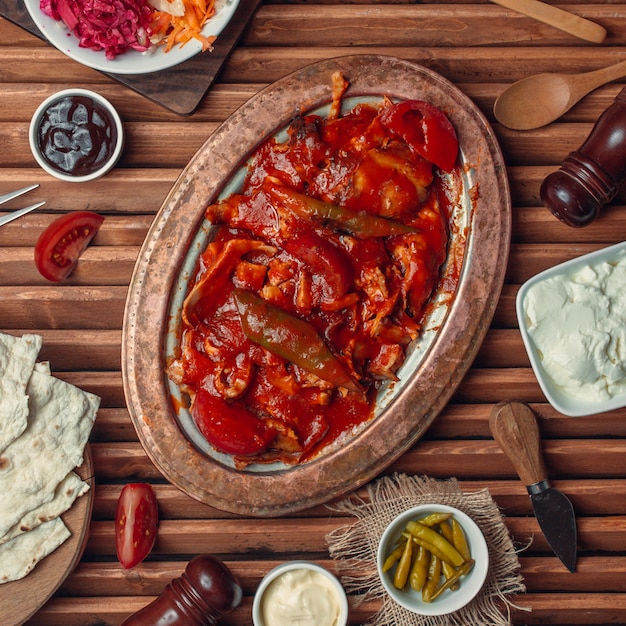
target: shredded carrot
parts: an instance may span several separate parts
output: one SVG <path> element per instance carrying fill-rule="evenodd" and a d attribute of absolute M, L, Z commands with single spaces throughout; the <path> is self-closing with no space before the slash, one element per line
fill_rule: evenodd
<path fill-rule="evenodd" d="M 170 51 L 175 45 L 183 46 L 194 38 L 202 44 L 202 51 L 211 49 L 216 37 L 212 36 L 208 37 L 202 35 L 201 31 L 205 24 L 215 13 L 215 0 L 183 0 L 186 13 L 182 16 L 174 16 L 166 12 L 154 11 L 151 27 L 153 35 L 162 35 L 163 38 L 160 43 L 166 52 Z"/>

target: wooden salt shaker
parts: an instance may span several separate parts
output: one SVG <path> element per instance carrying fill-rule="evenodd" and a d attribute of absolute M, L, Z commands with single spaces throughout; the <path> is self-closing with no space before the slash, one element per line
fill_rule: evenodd
<path fill-rule="evenodd" d="M 574 227 L 582 227 L 588 225 L 598 216 L 600 209 L 614 198 L 626 176 L 626 87 L 618 95 L 612 105 L 601 114 L 588 137 L 579 149 L 571 153 L 565 160 L 558 171 L 552 173 L 545 178 L 541 186 L 540 193 L 542 202 L 554 215 L 567 224 Z"/>
<path fill-rule="evenodd" d="M 125 620 L 121 626 L 212 626 L 218 623 L 218 620 L 236 608 L 242 600 L 242 590 L 236 579 L 224 563 L 211 555 L 201 555 L 192 559 L 181 576 L 172 580 L 157 599 Z"/>

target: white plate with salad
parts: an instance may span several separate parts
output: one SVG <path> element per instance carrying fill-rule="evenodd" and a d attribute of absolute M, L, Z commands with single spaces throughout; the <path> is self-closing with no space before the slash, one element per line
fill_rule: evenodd
<path fill-rule="evenodd" d="M 62 52 L 79 63 L 107 73 L 133 75 L 150 73 L 168 69 L 189 59 L 206 49 L 228 24 L 240 0 L 110 0 L 105 4 L 111 9 L 109 13 L 93 15 L 86 0 L 23 0 L 34 22 L 49 42 Z M 197 28 L 198 20 L 204 20 L 201 28 Z M 106 27 L 99 26 L 104 22 Z"/>

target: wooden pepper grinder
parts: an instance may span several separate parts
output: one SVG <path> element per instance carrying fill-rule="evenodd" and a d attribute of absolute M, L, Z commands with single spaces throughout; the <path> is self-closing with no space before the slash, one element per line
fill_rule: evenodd
<path fill-rule="evenodd" d="M 611 106 L 605 110 L 597 121 L 588 137 L 579 149 L 571 153 L 562 164 L 559 170 L 548 175 L 542 183 L 540 191 L 541 200 L 554 215 L 567 224 L 574 227 L 582 227 L 588 225 L 598 216 L 600 209 L 614 198 L 626 176 L 626 87 L 620 92 Z"/>
<path fill-rule="evenodd" d="M 172 580 L 157 599 L 125 620 L 121 626 L 212 626 L 218 623 L 218 620 L 236 608 L 242 600 L 242 590 L 237 580 L 225 564 L 211 555 L 201 555 L 192 559 L 181 576 Z"/>

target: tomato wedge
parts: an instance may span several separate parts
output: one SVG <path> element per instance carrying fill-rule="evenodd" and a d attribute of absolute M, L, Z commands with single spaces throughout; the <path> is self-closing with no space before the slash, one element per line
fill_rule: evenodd
<path fill-rule="evenodd" d="M 158 508 L 155 494 L 150 484 L 140 483 L 132 483 L 124 486 L 119 496 L 115 520 L 115 525 L 116 548 L 118 560 L 125 569 L 134 567 L 146 558 L 152 550 L 156 539 L 158 522 Z"/>
<path fill-rule="evenodd" d="M 448 173 L 452 170 L 456 162 L 459 149 L 458 139 L 454 127 L 446 115 L 433 104 L 418 100 L 408 100 L 390 106 L 381 113 L 380 121 L 387 129 L 401 137 L 415 153 Z"/>
<path fill-rule="evenodd" d="M 239 456 L 252 456 L 263 452 L 268 449 L 276 437 L 277 433 L 275 429 L 268 427 L 264 421 L 258 418 L 244 408 L 237 405 L 231 405 L 220 398 L 213 396 L 203 389 L 199 389 L 196 395 L 192 410 L 192 415 L 200 430 L 209 443 L 215 447 L 218 451 Z"/>
<path fill-rule="evenodd" d="M 36 267 L 43 277 L 53 282 L 60 282 L 70 275 L 82 254 L 100 228 L 105 218 L 96 213 L 88 211 L 79 211 L 64 215 L 56 219 L 46 228 L 37 241 L 34 254 Z"/>

